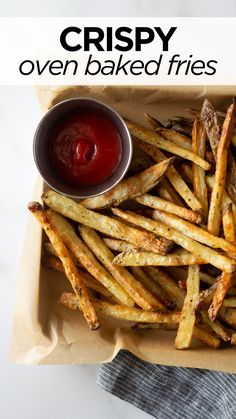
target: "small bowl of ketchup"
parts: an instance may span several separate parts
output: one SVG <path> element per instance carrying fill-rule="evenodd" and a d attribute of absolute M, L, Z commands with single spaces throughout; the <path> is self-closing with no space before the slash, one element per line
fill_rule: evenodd
<path fill-rule="evenodd" d="M 108 106 L 96 100 L 88 98 L 74 98 L 59 103 L 49 110 L 38 125 L 34 138 L 33 148 L 35 161 L 38 169 L 45 182 L 53 189 L 65 195 L 75 198 L 84 198 L 98 195 L 110 190 L 123 178 L 129 166 L 132 155 L 132 139 L 124 122 L 117 112 Z"/>

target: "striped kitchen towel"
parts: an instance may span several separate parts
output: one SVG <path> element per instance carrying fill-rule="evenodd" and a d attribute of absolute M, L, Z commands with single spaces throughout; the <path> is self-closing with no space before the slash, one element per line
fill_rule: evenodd
<path fill-rule="evenodd" d="M 142 361 L 127 351 L 121 351 L 112 362 L 102 365 L 99 372 L 98 379 L 98 384 L 107 391 L 151 414 L 156 418 L 165 419 L 236 419 L 236 375 L 200 369 L 182 368 L 156 365 Z"/>

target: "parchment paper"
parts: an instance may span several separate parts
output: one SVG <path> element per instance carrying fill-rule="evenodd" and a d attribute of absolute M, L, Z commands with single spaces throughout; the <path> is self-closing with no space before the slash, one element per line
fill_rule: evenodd
<path fill-rule="evenodd" d="M 63 275 L 43 268 L 40 264 L 42 245 L 42 236 L 41 227 L 30 214 L 22 255 L 18 281 L 10 357 L 11 362 L 23 364 L 102 363 L 111 361 L 120 349 L 126 349 L 142 359 L 157 364 L 202 368 L 236 373 L 236 347 L 214 350 L 194 343 L 194 349 L 182 351 L 174 350 L 174 339 L 175 333 L 156 330 L 144 331 L 131 331 L 129 323 L 102 318 L 102 326 L 100 330 L 95 332 L 90 331 L 80 313 L 71 311 L 61 306 L 57 302 L 60 295 L 64 290 L 69 290 L 70 286 Z M 222 87 L 183 87 L 153 86 L 133 87 L 111 86 L 90 86 L 50 87 L 37 87 L 37 93 L 41 107 L 45 111 L 60 101 L 73 97 L 84 96 L 96 98 L 112 106 L 123 116 L 146 125 L 143 115 L 144 110 L 160 120 L 165 120 L 170 116 L 186 114 L 185 109 L 190 107 L 199 109 L 205 97 L 211 99 L 217 108 L 225 110 L 231 99 L 236 94 L 236 86 Z M 40 200 L 44 184 L 40 178 L 36 185 L 33 199 Z"/>

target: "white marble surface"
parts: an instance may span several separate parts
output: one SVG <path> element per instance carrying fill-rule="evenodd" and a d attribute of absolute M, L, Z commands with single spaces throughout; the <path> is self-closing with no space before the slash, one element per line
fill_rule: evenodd
<path fill-rule="evenodd" d="M 0 229 L 1 233 L 0 272 L 1 285 L 0 300 L 1 313 L 0 324 L 0 418 L 5 419 L 55 419 L 70 418 L 93 419 L 146 419 L 150 416 L 101 390 L 96 384 L 97 366 L 37 366 L 29 367 L 9 365 L 7 361 L 15 293 L 15 280 L 27 218 L 26 202 L 30 199 L 33 186 L 37 175 L 32 156 L 32 139 L 35 128 L 41 114 L 32 88 L 21 88 L 8 87 L 0 89 L 0 140 L 1 144 L 0 161 L 1 194 L 0 203 Z M 236 11 L 236 0 L 224 0 L 224 2 L 213 0 L 200 0 L 196 2 L 188 0 L 99 0 L 82 1 L 44 0 L 37 1 L 31 0 L 1 0 L 0 5 L 0 16 L 139 16 L 234 16 Z"/>

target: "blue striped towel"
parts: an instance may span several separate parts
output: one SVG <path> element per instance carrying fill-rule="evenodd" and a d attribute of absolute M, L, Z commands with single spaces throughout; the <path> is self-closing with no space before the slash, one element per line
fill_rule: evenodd
<path fill-rule="evenodd" d="M 102 365 L 99 372 L 98 379 L 98 384 L 107 391 L 136 406 L 159 419 L 236 419 L 236 375 L 200 369 L 183 368 L 155 365 L 140 360 L 130 353 L 122 350 L 112 362 Z"/>

